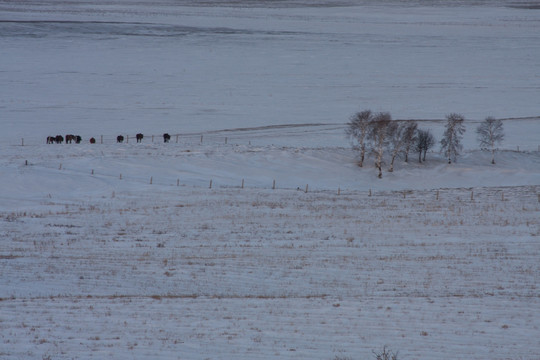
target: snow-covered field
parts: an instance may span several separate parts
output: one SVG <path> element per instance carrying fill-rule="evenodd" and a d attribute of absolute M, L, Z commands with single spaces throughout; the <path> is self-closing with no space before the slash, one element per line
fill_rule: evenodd
<path fill-rule="evenodd" d="M 403 359 L 540 359 L 540 110 L 540 11 L 535 1 L 385 1 L 206 1 L 87 1 L 0 2 L 0 359 L 368 359 L 387 345 Z M 467 117 L 463 156 L 449 166 L 438 152 L 428 153 L 427 162 L 418 164 L 416 154 L 379 180 L 373 167 L 358 168 L 343 129 L 350 115 L 365 108 L 391 112 L 395 119 L 416 119 L 440 140 L 445 114 L 458 111 Z M 504 119 L 506 138 L 492 166 L 489 154 L 477 149 L 474 128 L 488 115 Z M 83 144 L 44 144 L 47 135 L 81 134 Z M 129 143 L 116 144 L 117 134 L 129 135 Z M 135 143 L 136 132 L 146 133 L 142 144 Z M 162 143 L 163 131 L 173 135 L 169 144 Z M 92 135 L 99 143 L 87 143 Z"/>
<path fill-rule="evenodd" d="M 358 359 L 372 358 L 371 350 L 380 350 L 385 344 L 398 351 L 402 359 L 537 359 L 540 352 L 538 337 L 540 330 L 538 279 L 540 186 L 475 188 L 472 201 L 470 189 L 449 189 L 437 191 L 388 192 L 306 193 L 297 190 L 174 188 L 151 185 L 88 200 L 58 201 L 53 197 L 29 210 L 2 213 L 1 286 L 1 316 L 2 358 L 152 358 L 243 359 L 264 358 L 333 359 L 337 356 Z"/>

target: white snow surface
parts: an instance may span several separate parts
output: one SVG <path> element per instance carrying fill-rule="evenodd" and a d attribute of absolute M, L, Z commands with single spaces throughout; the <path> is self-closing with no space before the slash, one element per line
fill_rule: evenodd
<path fill-rule="evenodd" d="M 0 2 L 0 359 L 370 359 L 385 346 L 399 352 L 399 359 L 540 359 L 540 101 L 540 4 L 533 1 L 188 1 L 86 1 Z M 394 171 L 378 179 L 371 157 L 361 169 L 345 133 L 345 124 L 354 112 L 366 109 L 390 112 L 396 119 L 414 119 L 441 140 L 445 115 L 454 111 L 467 117 L 463 152 L 456 163 L 448 164 L 436 147 L 422 164 L 412 152 L 407 163 L 398 158 Z M 491 165 L 491 154 L 478 149 L 474 130 L 487 115 L 503 119 L 506 136 Z M 82 144 L 45 144 L 47 135 L 81 134 Z M 134 141 L 137 132 L 146 134 L 141 144 Z M 171 143 L 163 143 L 162 133 L 171 133 Z M 121 133 L 129 142 L 115 143 Z"/>

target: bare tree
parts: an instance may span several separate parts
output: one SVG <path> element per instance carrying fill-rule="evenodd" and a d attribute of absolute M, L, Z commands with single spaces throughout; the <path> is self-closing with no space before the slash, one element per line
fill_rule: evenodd
<path fill-rule="evenodd" d="M 436 143 L 435 139 L 430 130 L 425 130 L 419 129 L 417 132 L 416 143 L 415 147 L 419 154 L 419 163 L 426 160 L 426 155 L 427 151 L 433 147 Z M 422 157 L 422 152 L 423 154 L 423 160 Z"/>
<path fill-rule="evenodd" d="M 388 171 L 393 173 L 393 168 L 395 159 L 400 153 L 404 151 L 405 145 L 405 138 L 404 136 L 406 128 L 406 124 L 402 122 L 395 121 L 391 121 L 387 127 L 388 145 L 391 156 L 391 160 L 390 165 Z"/>
<path fill-rule="evenodd" d="M 411 120 L 406 122 L 405 128 L 403 134 L 404 150 L 405 158 L 405 162 L 408 162 L 408 155 L 410 151 L 412 146 L 416 143 L 417 139 L 417 129 L 418 125 L 416 121 L 411 121 Z"/>
<path fill-rule="evenodd" d="M 366 152 L 366 148 L 367 136 L 370 124 L 373 119 L 372 111 L 368 110 L 366 110 L 357 113 L 351 117 L 346 130 L 346 134 L 349 136 L 352 143 L 353 149 L 359 151 L 360 155 L 360 159 L 358 163 L 358 166 L 362 167 L 365 157 Z"/>
<path fill-rule="evenodd" d="M 387 143 L 388 137 L 388 127 L 391 121 L 391 115 L 386 112 L 382 112 L 374 115 L 373 119 L 369 128 L 368 138 L 371 143 L 371 150 L 375 157 L 375 165 L 379 172 L 378 177 L 382 179 L 382 166 L 384 150 Z"/>
<path fill-rule="evenodd" d="M 452 160 L 455 162 L 463 147 L 461 143 L 462 137 L 465 131 L 464 122 L 464 118 L 461 114 L 452 113 L 447 116 L 447 123 L 445 127 L 446 129 L 441 140 L 441 151 L 444 151 L 445 155 L 448 159 L 448 163 L 451 164 Z"/>
<path fill-rule="evenodd" d="M 487 117 L 476 129 L 477 137 L 481 148 L 490 150 L 492 154 L 492 158 L 491 163 L 495 165 L 495 146 L 503 141 L 504 137 L 504 132 L 502 120 L 491 117 Z"/>

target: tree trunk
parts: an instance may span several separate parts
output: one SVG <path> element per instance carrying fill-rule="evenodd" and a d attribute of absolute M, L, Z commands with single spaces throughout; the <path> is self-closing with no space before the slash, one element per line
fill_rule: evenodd
<path fill-rule="evenodd" d="M 396 159 L 397 153 L 398 152 L 394 152 L 392 155 L 392 160 L 390 162 L 390 169 L 389 167 L 388 172 L 394 172 L 394 160 Z"/>
<path fill-rule="evenodd" d="M 494 155 L 495 155 L 495 151 L 496 150 L 492 149 L 492 159 L 491 164 L 495 164 Z"/>
<path fill-rule="evenodd" d="M 426 161 L 426 157 L 427 149 L 425 149 L 423 153 L 423 161 L 425 162 Z"/>
<path fill-rule="evenodd" d="M 419 163 L 423 162 L 422 161 L 422 156 L 421 158 L 422 154 L 422 150 L 420 150 L 419 153 Z"/>
<path fill-rule="evenodd" d="M 377 150 L 377 156 L 376 167 L 378 168 L 379 172 L 378 177 L 381 178 L 382 178 L 382 170 L 383 152 L 383 145 L 381 140 L 380 142 Z"/>
<path fill-rule="evenodd" d="M 389 169 L 388 171 L 391 172 L 393 172 L 394 161 L 397 155 L 397 153 L 393 155 L 392 156 L 392 157 Z"/>

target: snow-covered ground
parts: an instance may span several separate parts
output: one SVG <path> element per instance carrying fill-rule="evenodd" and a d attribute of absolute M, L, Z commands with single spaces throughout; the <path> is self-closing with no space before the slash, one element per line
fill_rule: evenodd
<path fill-rule="evenodd" d="M 540 13 L 534 2 L 500 1 L 453 2 L 433 1 L 342 1 L 338 2 L 273 1 L 78 1 L 0 2 L 0 359 L 369 359 L 386 345 L 399 353 L 399 359 L 540 359 L 540 315 L 540 124 L 538 100 L 540 85 Z M 426 163 L 418 164 L 416 153 L 378 180 L 371 160 L 360 170 L 343 131 L 350 115 L 365 108 L 391 112 L 395 119 L 416 119 L 440 140 L 446 113 L 459 112 L 467 117 L 463 156 L 449 166 L 438 152 L 428 153 Z M 485 116 L 503 117 L 506 137 L 491 166 L 490 154 L 478 150 L 474 130 Z M 44 144 L 47 135 L 81 134 L 83 144 Z M 130 138 L 128 143 L 116 144 L 118 133 Z M 162 143 L 163 131 L 173 135 L 169 144 Z M 136 132 L 144 132 L 143 143 L 135 143 Z"/>

